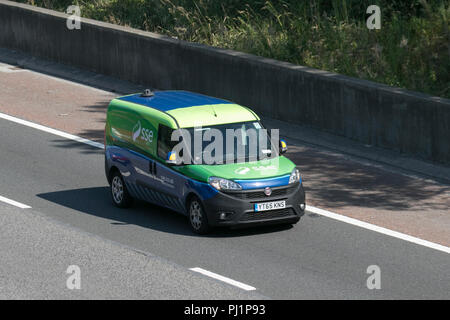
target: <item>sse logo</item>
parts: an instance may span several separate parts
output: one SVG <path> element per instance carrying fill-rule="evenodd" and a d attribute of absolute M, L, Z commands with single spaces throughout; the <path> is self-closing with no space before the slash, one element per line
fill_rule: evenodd
<path fill-rule="evenodd" d="M 147 142 L 147 143 L 151 143 L 153 140 L 153 131 L 150 130 L 145 128 L 142 128 L 141 123 L 139 120 L 138 123 L 134 126 L 132 134 L 132 138 L 134 142 L 139 138 Z"/>

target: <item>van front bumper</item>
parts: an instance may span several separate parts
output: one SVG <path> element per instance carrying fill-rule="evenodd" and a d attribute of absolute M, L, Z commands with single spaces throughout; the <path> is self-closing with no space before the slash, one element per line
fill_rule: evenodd
<path fill-rule="evenodd" d="M 264 189 L 244 190 L 237 192 L 219 192 L 213 197 L 204 201 L 204 207 L 207 214 L 209 224 L 212 226 L 229 226 L 262 225 L 288 223 L 294 224 L 299 221 L 304 212 L 301 206 L 305 204 L 305 195 L 303 187 L 301 183 L 296 183 L 298 184 L 272 188 L 272 195 L 267 197 L 264 193 Z M 283 209 L 255 212 L 254 207 L 255 203 L 271 202 L 285 200 L 287 205 Z"/>

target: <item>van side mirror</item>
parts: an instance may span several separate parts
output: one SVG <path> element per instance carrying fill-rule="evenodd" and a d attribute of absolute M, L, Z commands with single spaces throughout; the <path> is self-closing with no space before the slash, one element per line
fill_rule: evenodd
<path fill-rule="evenodd" d="M 177 163 L 177 158 L 176 158 L 177 156 L 175 152 L 173 151 L 171 151 L 167 153 L 166 162 L 166 164 L 171 165 L 176 165 Z"/>
<path fill-rule="evenodd" d="M 285 154 L 288 149 L 286 142 L 284 139 L 280 139 L 279 144 L 279 148 L 280 154 Z"/>

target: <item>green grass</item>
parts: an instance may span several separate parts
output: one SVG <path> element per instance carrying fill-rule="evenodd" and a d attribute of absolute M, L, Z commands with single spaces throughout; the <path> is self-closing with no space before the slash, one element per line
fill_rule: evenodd
<path fill-rule="evenodd" d="M 36 5 L 62 11 L 73 3 L 81 5 L 82 16 L 168 35 L 181 39 L 245 52 L 387 84 L 443 97 L 450 98 L 450 33 L 449 29 L 450 5 L 449 0 L 404 0 L 400 1 L 376 0 L 311 0 L 307 1 L 293 0 L 275 1 L 251 0 L 101 0 L 21 0 Z M 382 21 L 382 30 L 368 30 L 366 26 L 366 9 L 372 3 L 381 7 Z"/>

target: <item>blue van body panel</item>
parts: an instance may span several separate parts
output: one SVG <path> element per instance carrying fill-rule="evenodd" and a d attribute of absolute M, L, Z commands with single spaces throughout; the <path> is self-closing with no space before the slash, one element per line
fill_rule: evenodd
<path fill-rule="evenodd" d="M 185 205 L 187 198 L 190 194 L 194 194 L 203 201 L 211 198 L 219 192 L 208 184 L 194 180 L 146 156 L 134 151 L 115 146 L 107 146 L 105 150 L 105 166 L 107 176 L 111 167 L 115 167 L 120 171 L 128 190 L 132 197 L 156 204 L 168 208 L 186 215 L 186 209 Z M 152 165 L 156 167 L 156 173 L 151 172 Z"/>
<path fill-rule="evenodd" d="M 197 181 L 186 177 L 187 179 L 187 183 L 189 190 L 195 191 L 195 193 L 201 198 L 199 199 L 205 200 L 209 199 L 216 195 L 218 191 L 210 185 L 206 183 Z"/>
<path fill-rule="evenodd" d="M 156 91 L 152 97 L 143 97 L 139 94 L 131 95 L 118 98 L 120 100 L 142 105 L 154 108 L 164 112 L 175 109 L 204 105 L 225 104 L 231 104 L 231 102 L 225 100 L 185 91 Z"/>

